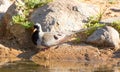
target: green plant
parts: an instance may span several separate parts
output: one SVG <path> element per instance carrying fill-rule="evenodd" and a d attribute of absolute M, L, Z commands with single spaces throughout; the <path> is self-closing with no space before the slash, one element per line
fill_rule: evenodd
<path fill-rule="evenodd" d="M 14 24 L 19 24 L 25 27 L 25 28 L 29 28 L 33 26 L 33 23 L 28 21 L 26 17 L 25 19 L 25 16 L 19 15 L 15 15 L 17 16 L 13 16 L 12 19 Z"/>
<path fill-rule="evenodd" d="M 120 34 L 120 20 L 119 20 L 117 21 L 116 21 L 110 24 L 110 26 L 114 27 Z"/>
<path fill-rule="evenodd" d="M 20 3 L 17 3 L 17 9 L 22 11 L 22 14 L 18 14 L 12 17 L 12 22 L 15 24 L 20 24 L 26 28 L 29 28 L 33 26 L 33 23 L 29 21 L 29 19 L 28 18 L 31 12 L 34 8 L 37 8 L 46 4 L 52 1 L 53 0 L 24 0 L 24 4 Z"/>
<path fill-rule="evenodd" d="M 44 5 L 54 0 L 24 0 L 25 3 L 27 7 L 31 9 L 32 8 L 36 8 Z"/>
<path fill-rule="evenodd" d="M 105 26 L 105 24 L 96 23 L 94 24 L 86 24 L 87 28 L 91 28 L 90 29 L 85 31 L 85 32 L 87 36 L 91 35 L 94 31 Z"/>
<path fill-rule="evenodd" d="M 112 4 L 116 3 L 117 0 L 108 0 L 108 3 Z"/>
<path fill-rule="evenodd" d="M 88 20 L 87 25 L 86 23 L 85 28 L 91 28 L 87 30 L 85 32 L 87 36 L 91 35 L 95 30 L 104 26 L 105 26 L 105 24 L 101 24 L 99 23 L 105 11 L 104 12 L 100 12 L 98 15 L 89 17 Z"/>

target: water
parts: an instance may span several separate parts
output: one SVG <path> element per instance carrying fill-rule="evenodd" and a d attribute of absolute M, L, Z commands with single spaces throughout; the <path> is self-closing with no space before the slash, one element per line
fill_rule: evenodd
<path fill-rule="evenodd" d="M 2 65 L 0 65 L 0 72 L 120 72 L 120 66 L 114 65 L 101 65 L 103 64 L 99 65 L 100 64 L 87 63 L 71 62 L 66 61 L 62 62 L 61 60 L 61 62 L 57 61 L 41 61 L 37 60 L 39 61 L 33 61 L 35 62 L 28 60 L 21 60 L 17 61 L 14 61 L 5 63 Z"/>

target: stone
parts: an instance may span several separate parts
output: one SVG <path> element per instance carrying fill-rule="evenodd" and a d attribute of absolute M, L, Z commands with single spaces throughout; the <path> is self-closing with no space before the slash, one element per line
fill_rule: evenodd
<path fill-rule="evenodd" d="M 34 46 L 31 40 L 31 33 L 24 28 L 23 26 L 18 24 L 15 24 L 11 26 L 10 29 L 10 33 L 12 34 L 11 38 L 12 36 L 15 37 L 16 41 L 17 39 L 18 44 L 20 47 L 20 48 L 24 49 L 24 48 L 28 49 L 34 47 Z"/>
<path fill-rule="evenodd" d="M 5 14 L 10 6 L 12 5 L 13 1 L 7 0 L 0 0 L 0 35 L 1 37 L 4 33 L 4 31 L 3 33 L 4 29 L 2 25 L 2 21 Z"/>
<path fill-rule="evenodd" d="M 9 6 L 4 14 L 4 15 L 1 20 L 1 36 L 5 36 L 6 34 L 9 30 L 12 24 L 12 16 L 17 15 L 15 14 L 20 14 L 21 13 L 21 9 L 18 9 L 17 6 L 18 2 L 22 0 L 18 0 L 16 1 L 12 1 L 12 3 L 10 3 L 11 5 L 8 4 Z M 4 1 L 6 2 L 6 0 Z M 10 0 L 7 0 L 8 1 Z M 8 3 L 8 2 L 7 1 L 7 3 Z"/>
<path fill-rule="evenodd" d="M 106 26 L 97 30 L 91 35 L 87 38 L 86 42 L 89 43 L 100 46 L 107 46 L 112 47 L 119 48 L 119 42 L 120 44 L 119 35 L 118 31 L 113 28 L 114 27 L 108 26 Z"/>
<path fill-rule="evenodd" d="M 61 42 L 60 40 L 69 36 L 70 35 L 80 31 L 80 30 L 84 28 L 85 24 L 85 23 L 90 16 L 97 15 L 99 11 L 99 9 L 95 6 L 89 4 L 83 3 L 79 2 L 81 1 L 75 0 L 65 0 L 59 1 L 61 0 L 57 0 L 55 1 L 50 3 L 37 9 L 31 14 L 30 19 L 34 24 L 39 23 L 37 24 L 41 24 L 42 30 L 44 32 L 49 32 L 49 35 L 48 33 L 46 37 L 43 37 L 43 42 L 46 42 L 43 44 L 46 44 L 50 46 L 58 44 Z M 57 36 L 59 39 L 55 40 L 57 39 L 51 39 L 50 38 L 54 38 L 55 35 L 60 33 L 61 35 L 64 34 L 62 38 L 62 35 L 60 38 Z M 48 38 L 50 39 L 47 39 L 48 37 L 49 36 L 51 37 Z"/>
<path fill-rule="evenodd" d="M 18 14 L 22 15 L 23 13 L 21 8 L 17 7 L 19 3 L 23 5 L 24 7 L 24 2 L 21 1 L 23 0 L 18 0 L 13 3 L 11 5 L 7 10 L 2 19 L 2 20 L 1 24 L 2 22 L 1 28 L 3 29 L 1 29 L 4 34 L 3 33 L 3 37 L 7 36 L 5 37 L 10 37 L 16 41 L 17 41 L 16 45 L 17 44 L 17 42 L 20 47 L 18 47 L 23 49 L 26 48 L 30 48 L 34 47 L 32 42 L 31 39 L 31 32 L 33 32 L 29 29 L 25 29 L 22 25 L 18 24 L 13 24 L 12 21 L 12 17 Z M 12 42 L 11 43 L 12 45 Z"/>
<path fill-rule="evenodd" d="M 3 58 L 8 57 L 9 59 L 9 57 L 13 58 L 17 58 L 18 55 L 22 53 L 22 51 L 10 48 L 7 47 L 1 44 L 0 45 L 0 58 Z"/>
<path fill-rule="evenodd" d="M 72 46 L 68 44 L 63 44 L 59 46 L 54 46 L 44 51 L 40 51 L 36 54 L 32 56 L 31 60 L 37 60 L 35 59 L 40 60 L 44 60 L 45 61 L 49 60 L 62 61 L 82 61 L 80 62 L 89 61 L 97 61 L 101 60 L 100 53 L 98 49 L 98 48 L 93 47 L 89 45 L 85 45 L 81 44 L 78 46 L 79 45 L 73 46 Z"/>
<path fill-rule="evenodd" d="M 35 10 L 31 15 L 30 19 L 32 22 L 36 24 L 36 23 L 40 23 L 44 32 L 61 32 L 67 34 L 65 35 L 70 35 L 70 34 L 80 30 L 84 27 L 85 24 L 84 23 L 87 19 L 88 17 L 98 14 L 99 10 L 97 7 L 89 4 L 83 3 L 77 0 L 65 0 L 59 1 L 61 0 L 57 0 L 55 1 L 50 3 Z"/>
<path fill-rule="evenodd" d="M 0 0 L 0 21 L 3 16 L 5 12 L 6 12 L 13 2 L 9 0 Z"/>
<path fill-rule="evenodd" d="M 118 16 L 119 17 L 114 17 L 101 20 L 100 23 L 107 24 L 109 24 L 107 25 L 114 23 L 112 22 L 120 21 L 120 17 Z"/>

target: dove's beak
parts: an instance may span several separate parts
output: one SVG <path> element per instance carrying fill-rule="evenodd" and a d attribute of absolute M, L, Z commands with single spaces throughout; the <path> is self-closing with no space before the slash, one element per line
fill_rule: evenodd
<path fill-rule="evenodd" d="M 36 27 L 33 31 L 33 34 L 36 30 L 37 31 Z"/>

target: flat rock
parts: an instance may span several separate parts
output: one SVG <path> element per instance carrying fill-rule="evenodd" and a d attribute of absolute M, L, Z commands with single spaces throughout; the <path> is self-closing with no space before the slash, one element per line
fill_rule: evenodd
<path fill-rule="evenodd" d="M 79 61 L 83 62 L 88 61 L 92 62 L 93 61 L 104 61 L 108 59 L 108 57 L 109 55 L 110 57 L 110 53 L 108 56 L 107 55 L 103 54 L 101 54 L 99 50 L 97 50 L 99 49 L 88 45 L 81 45 L 83 44 L 74 46 L 70 45 L 66 45 L 68 44 L 64 45 L 61 45 L 57 47 L 57 46 L 52 47 L 47 50 L 43 51 L 39 51 L 37 54 L 33 55 L 34 56 L 30 59 L 35 60 L 46 60 L 44 61 L 48 60 L 63 61 Z"/>
<path fill-rule="evenodd" d="M 23 53 L 19 50 L 16 50 L 12 48 L 9 48 L 1 44 L 0 45 L 0 58 L 17 58 L 17 56 L 21 53 Z"/>

